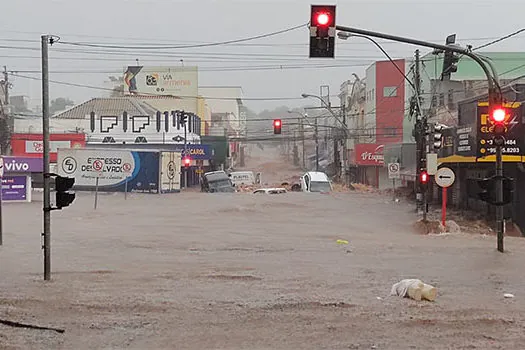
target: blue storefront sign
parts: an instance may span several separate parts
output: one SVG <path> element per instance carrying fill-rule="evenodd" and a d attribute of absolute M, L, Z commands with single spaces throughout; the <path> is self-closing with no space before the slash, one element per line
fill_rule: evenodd
<path fill-rule="evenodd" d="M 202 144 L 187 144 L 187 154 L 184 154 L 184 145 L 177 145 L 175 149 L 176 152 L 180 152 L 183 156 L 187 155 L 193 159 L 198 160 L 208 160 L 212 159 L 213 155 L 212 147 L 210 145 Z"/>

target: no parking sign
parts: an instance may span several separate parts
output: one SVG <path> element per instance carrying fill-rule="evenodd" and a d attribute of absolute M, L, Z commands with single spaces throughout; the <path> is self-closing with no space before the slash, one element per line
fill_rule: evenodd
<path fill-rule="evenodd" d="M 400 177 L 400 164 L 398 163 L 389 163 L 388 166 L 388 173 L 389 179 L 399 179 Z"/>

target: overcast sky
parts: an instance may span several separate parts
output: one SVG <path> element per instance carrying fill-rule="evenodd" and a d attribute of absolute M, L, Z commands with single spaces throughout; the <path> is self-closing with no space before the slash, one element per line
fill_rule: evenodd
<path fill-rule="evenodd" d="M 14 86 L 10 94 L 21 94 L 30 96 L 32 107 L 40 103 L 40 34 L 51 34 L 59 36 L 63 42 L 127 45 L 162 44 L 197 44 L 238 39 L 272 32 L 304 24 L 309 20 L 309 0 L 276 0 L 272 1 L 250 0 L 198 0 L 188 1 L 166 0 L 2 0 L 2 20 L 0 24 L 0 64 L 22 76 L 35 78 L 10 77 Z M 295 106 L 305 104 L 300 98 L 302 92 L 318 94 L 320 85 L 330 85 L 331 95 L 337 95 L 340 84 L 354 73 L 363 76 L 365 68 L 374 61 L 385 59 L 370 42 L 359 39 L 337 42 L 336 60 L 311 60 L 307 58 L 308 29 L 304 27 L 284 34 L 241 44 L 185 49 L 135 51 L 131 54 L 117 48 L 99 55 L 101 49 L 69 46 L 57 44 L 50 49 L 50 79 L 89 86 L 93 88 L 51 84 L 51 97 L 68 96 L 78 104 L 94 96 L 104 96 L 108 75 L 122 75 L 123 66 L 135 64 L 138 58 L 141 65 L 181 65 L 181 58 L 185 65 L 199 65 L 199 85 L 230 85 L 243 86 L 247 106 L 257 111 L 285 104 Z M 337 3 L 337 24 L 442 42 L 448 34 L 457 33 L 460 43 L 478 45 L 525 27 L 524 20 L 525 2 L 517 0 L 466 0 L 449 1 L 427 0 L 406 1 L 343 0 L 331 2 L 319 1 L 315 3 Z M 522 51 L 525 46 L 525 33 L 490 47 L 490 51 Z M 386 42 L 383 47 L 394 57 L 411 57 L 416 47 Z M 291 98 L 287 101 L 261 100 L 263 98 Z M 332 97 L 334 106 L 339 104 L 336 97 Z"/>

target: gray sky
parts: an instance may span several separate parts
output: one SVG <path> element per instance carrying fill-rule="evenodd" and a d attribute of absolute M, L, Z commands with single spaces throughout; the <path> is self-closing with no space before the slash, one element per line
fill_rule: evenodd
<path fill-rule="evenodd" d="M 230 40 L 273 32 L 306 23 L 309 18 L 309 1 L 293 0 L 267 1 L 253 0 L 231 1 L 196 0 L 190 1 L 164 0 L 2 0 L 2 20 L 0 24 L 0 64 L 23 75 L 38 79 L 40 67 L 40 34 L 52 34 L 60 36 L 62 41 L 120 45 L 161 44 L 192 44 Z M 180 58 L 187 65 L 199 65 L 201 70 L 199 74 L 200 85 L 239 85 L 243 87 L 248 107 L 257 110 L 283 105 L 298 106 L 306 103 L 302 100 L 278 101 L 249 100 L 272 97 L 295 98 L 304 92 L 318 93 L 320 84 L 330 85 L 332 95 L 337 95 L 341 81 L 348 80 L 355 71 L 360 77 L 371 62 L 384 59 L 380 52 L 370 43 L 361 39 L 338 41 L 336 50 L 337 60 L 311 60 L 307 58 L 308 29 L 306 27 L 285 34 L 235 45 L 185 49 L 139 51 L 127 54 L 121 49 L 101 54 L 93 54 L 101 49 L 68 46 L 57 44 L 51 48 L 50 79 L 102 88 L 109 75 L 121 75 L 124 66 L 135 64 L 138 57 L 141 65 L 180 65 Z M 337 24 L 442 42 L 448 34 L 457 33 L 460 43 L 478 45 L 522 28 L 525 2 L 517 0 L 498 1 L 476 0 L 441 1 L 433 0 L 399 1 L 346 0 L 333 2 L 319 1 L 314 3 L 337 3 Z M 105 91 L 94 89 L 51 84 L 51 98 L 66 96 L 79 103 L 92 97 L 105 95 Z M 30 96 L 32 106 L 40 104 L 41 81 L 18 77 L 10 77 L 14 85 L 11 95 L 22 94 Z M 490 51 L 522 51 L 525 43 L 525 33 L 499 44 L 490 47 Z M 385 43 L 384 48 L 394 57 L 412 57 L 415 47 L 394 43 Z M 312 65 L 337 65 L 341 67 L 311 68 Z M 239 70 L 240 66 L 251 70 Z"/>

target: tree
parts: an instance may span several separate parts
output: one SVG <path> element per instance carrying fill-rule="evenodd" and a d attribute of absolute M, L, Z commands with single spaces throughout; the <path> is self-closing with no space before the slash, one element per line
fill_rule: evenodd
<path fill-rule="evenodd" d="M 57 113 L 65 110 L 69 107 L 71 107 L 75 105 L 75 103 L 71 100 L 68 98 L 60 97 L 51 101 L 49 109 L 50 109 L 50 115 L 53 115 Z"/>

